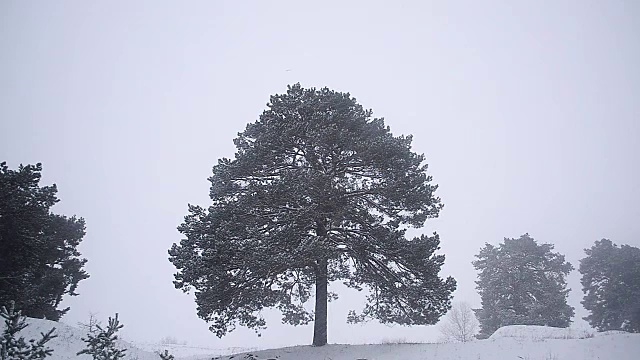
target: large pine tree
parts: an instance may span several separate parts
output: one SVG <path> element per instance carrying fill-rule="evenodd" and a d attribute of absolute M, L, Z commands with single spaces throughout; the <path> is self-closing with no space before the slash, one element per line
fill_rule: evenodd
<path fill-rule="evenodd" d="M 585 250 L 587 256 L 580 261 L 579 271 L 582 275 L 581 281 L 585 295 L 582 304 L 591 313 L 584 319 L 600 331 L 613 330 L 622 330 L 630 332 L 640 332 L 640 248 L 627 245 L 618 246 L 607 239 L 598 240 L 590 249 Z"/>
<path fill-rule="evenodd" d="M 538 325 L 558 327 L 569 327 L 575 309 L 567 304 L 568 291 L 565 277 L 574 269 L 561 254 L 552 252 L 554 247 L 550 244 L 539 244 L 526 233 L 516 240 L 507 238 L 497 247 L 487 244 L 483 247 L 473 263 L 479 274 L 476 284 L 482 303 L 482 308 L 475 311 L 481 326 L 479 337 L 486 338 L 502 326 L 513 325 Z"/>
<path fill-rule="evenodd" d="M 53 320 L 59 320 L 69 309 L 57 309 L 64 295 L 75 295 L 78 282 L 90 276 L 82 269 L 87 260 L 81 258 L 77 248 L 85 233 L 85 224 L 82 218 L 68 217 L 51 213 L 50 208 L 58 202 L 56 185 L 39 187 L 42 168 L 41 164 L 22 166 L 17 170 L 10 170 L 3 161 L 0 165 L 0 304 L 9 304 L 12 300 L 25 316 Z"/>
<path fill-rule="evenodd" d="M 186 237 L 169 250 L 170 260 L 177 268 L 175 286 L 186 291 L 194 287 L 199 316 L 213 325 L 209 328 L 221 337 L 232 330 L 236 324 L 258 329 L 266 325 L 259 311 L 266 307 L 276 307 L 283 312 L 283 321 L 294 325 L 314 322 L 314 346 L 327 343 L 327 316 L 328 282 L 338 280 L 355 289 L 369 288 L 368 302 L 362 313 L 349 315 L 352 322 L 374 317 L 383 323 L 416 324 L 434 324 L 450 307 L 451 292 L 456 288 L 454 278 L 441 279 L 437 276 L 445 256 L 433 254 L 439 247 L 438 235 L 405 238 L 405 226 L 422 227 L 426 219 L 437 217 L 442 206 L 439 198 L 434 196 L 437 185 L 432 185 L 423 156 L 411 151 L 411 136 L 393 136 L 382 119 L 372 118 L 372 111 L 363 109 L 349 94 L 326 89 L 305 89 L 297 84 L 289 87 L 286 94 L 272 96 L 267 110 L 234 141 L 237 148 L 235 159 L 221 159 L 213 169 L 210 194 L 212 202 L 208 209 L 189 205 L 189 214 L 179 229 Z M 307 312 L 302 305 L 311 298 L 315 288 L 315 313 Z"/>

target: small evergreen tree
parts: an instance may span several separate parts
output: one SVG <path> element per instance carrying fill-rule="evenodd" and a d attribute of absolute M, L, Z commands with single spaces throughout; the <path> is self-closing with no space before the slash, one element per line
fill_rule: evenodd
<path fill-rule="evenodd" d="M 500 327 L 510 325 L 538 325 L 558 327 L 569 327 L 575 309 L 567 304 L 568 290 L 566 284 L 566 277 L 573 268 L 561 254 L 552 252 L 553 244 L 539 244 L 527 234 L 523 234 L 519 239 L 506 239 L 497 247 L 487 244 L 480 251 L 472 265 L 479 271 L 477 288 L 482 300 L 482 309 L 475 310 L 481 327 L 479 338 L 486 338 Z"/>
<path fill-rule="evenodd" d="M 615 330 L 622 330 L 635 333 L 640 332 L 640 249 L 627 245 L 618 246 L 607 239 L 598 240 L 590 249 L 585 249 L 587 256 L 581 260 L 579 270 L 582 275 L 581 282 L 585 294 L 582 303 L 590 313 L 585 319 L 593 327 L 600 331 Z"/>
<path fill-rule="evenodd" d="M 92 356 L 94 360 L 117 360 L 125 356 L 126 349 L 118 349 L 116 346 L 116 342 L 119 337 L 115 334 L 124 326 L 119 323 L 117 312 L 114 318 L 109 317 L 107 329 L 103 329 L 100 325 L 95 324 L 96 331 L 87 333 L 87 338 L 81 339 L 87 344 L 87 348 L 77 353 L 77 355 L 88 354 Z"/>
<path fill-rule="evenodd" d="M 43 359 L 52 354 L 53 350 L 46 347 L 46 343 L 58 335 L 54 335 L 55 327 L 46 333 L 41 333 L 41 338 L 38 340 L 32 339 L 27 343 L 23 337 L 18 337 L 19 332 L 28 326 L 21 312 L 16 310 L 14 302 L 10 302 L 8 310 L 4 305 L 0 310 L 0 316 L 5 320 L 5 326 L 0 343 L 0 360 L 30 360 Z"/>

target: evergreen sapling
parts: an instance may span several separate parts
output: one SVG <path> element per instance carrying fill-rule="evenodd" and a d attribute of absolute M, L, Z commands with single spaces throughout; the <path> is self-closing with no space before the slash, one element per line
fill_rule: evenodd
<path fill-rule="evenodd" d="M 124 326 L 119 323 L 117 312 L 114 318 L 109 317 L 107 329 L 103 329 L 98 323 L 94 326 L 98 329 L 94 332 L 89 332 L 86 338 L 81 339 L 87 344 L 87 348 L 77 353 L 77 355 L 85 354 L 89 354 L 96 360 L 117 360 L 125 356 L 126 349 L 118 349 L 116 346 L 116 342 L 119 337 L 115 334 Z"/>
<path fill-rule="evenodd" d="M 53 350 L 46 347 L 46 343 L 58 335 L 54 335 L 55 327 L 50 330 L 46 333 L 41 333 L 41 337 L 39 340 L 31 339 L 27 343 L 23 337 L 18 337 L 19 332 L 28 326 L 20 311 L 15 310 L 15 303 L 11 302 L 8 310 L 4 305 L 0 310 L 0 315 L 5 321 L 5 326 L 0 343 L 0 360 L 30 360 L 43 359 L 52 354 Z"/>

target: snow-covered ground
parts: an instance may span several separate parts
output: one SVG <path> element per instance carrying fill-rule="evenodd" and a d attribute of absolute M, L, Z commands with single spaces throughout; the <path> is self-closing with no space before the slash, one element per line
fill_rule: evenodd
<path fill-rule="evenodd" d="M 354 360 L 358 359 L 377 360 L 397 359 L 416 360 L 428 359 L 441 360 L 459 360 L 463 359 L 476 360 L 514 359 L 533 360 L 582 360 L 609 359 L 624 360 L 638 359 L 640 351 L 640 334 L 617 334 L 584 339 L 557 339 L 539 340 L 508 338 L 493 339 L 460 344 L 400 344 L 378 345 L 329 345 L 318 348 L 303 346 L 254 352 L 220 359 L 249 360 L 266 359 L 289 360 L 299 359 L 316 360 Z"/>
<path fill-rule="evenodd" d="M 122 341 L 118 345 L 128 349 L 126 360 L 159 360 L 158 352 L 167 349 L 177 357 L 187 360 L 210 360 L 214 358 L 240 360 L 265 360 L 269 359 L 286 360 L 356 360 L 360 359 L 373 360 L 399 359 L 406 360 L 457 360 L 468 359 L 473 360 L 494 359 L 553 360 L 638 359 L 640 352 L 640 334 L 631 334 L 616 332 L 594 333 L 590 331 L 519 325 L 501 328 L 488 339 L 462 344 L 458 343 L 442 344 L 383 344 L 361 345 L 329 345 L 322 347 L 300 346 L 269 350 L 253 351 L 249 348 L 217 349 L 178 345 L 143 344 L 138 346 Z M 33 338 L 55 326 L 58 337 L 48 343 L 54 350 L 51 360 L 66 359 L 91 359 L 86 354 L 79 358 L 75 354 L 85 346 L 81 338 L 85 335 L 83 330 L 63 324 L 44 320 L 28 319 L 29 326 L 20 334 L 28 339 Z M 0 330 L 5 326 L 1 323 Z"/>

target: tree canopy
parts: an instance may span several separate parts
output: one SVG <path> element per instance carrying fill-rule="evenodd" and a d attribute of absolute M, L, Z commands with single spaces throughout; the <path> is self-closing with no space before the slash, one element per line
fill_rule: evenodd
<path fill-rule="evenodd" d="M 350 313 L 349 321 L 376 319 L 384 323 L 415 324 L 434 324 L 450 307 L 451 294 L 456 285 L 454 278 L 440 279 L 438 274 L 445 257 L 434 253 L 439 249 L 439 235 L 406 238 L 406 227 L 422 227 L 427 219 L 437 217 L 443 205 L 434 194 L 437 188 L 428 174 L 424 156 L 411 151 L 412 136 L 393 136 L 382 118 L 375 118 L 348 94 L 326 89 L 306 89 L 297 84 L 289 87 L 287 93 L 273 96 L 258 121 L 249 124 L 234 141 L 237 149 L 234 159 L 222 158 L 213 168 L 210 191 L 211 205 L 207 208 L 189 205 L 189 213 L 178 229 L 186 237 L 169 249 L 170 261 L 177 267 L 174 285 L 185 292 L 194 288 L 199 317 L 212 323 L 210 329 L 221 337 L 233 330 L 236 324 L 256 329 L 264 328 L 266 324 L 260 313 L 262 308 L 275 307 L 283 313 L 283 322 L 295 325 L 314 322 L 314 346 L 327 343 L 326 325 L 327 300 L 337 297 L 326 289 L 328 282 L 340 280 L 350 287 L 370 290 L 367 304 L 361 313 Z M 312 296 L 315 287 L 315 312 L 308 312 L 303 306 Z"/>
<path fill-rule="evenodd" d="M 476 284 L 482 303 L 482 308 L 476 311 L 481 328 L 480 337 L 484 338 L 489 336 L 500 327 L 510 325 L 538 325 L 558 327 L 569 327 L 575 309 L 567 304 L 568 289 L 565 278 L 573 268 L 561 254 L 552 252 L 554 246 L 550 244 L 539 244 L 526 233 L 517 239 L 506 238 L 498 247 L 486 243 L 473 263 L 479 274 Z"/>
<path fill-rule="evenodd" d="M 607 239 L 598 240 L 590 249 L 585 249 L 587 256 L 580 260 L 579 270 L 582 275 L 581 282 L 585 294 L 582 303 L 590 313 L 585 319 L 593 327 L 600 331 L 615 330 L 622 330 L 630 332 L 640 332 L 640 249 L 627 245 L 618 246 Z"/>
<path fill-rule="evenodd" d="M 51 213 L 50 208 L 58 202 L 56 185 L 39 187 L 42 168 L 41 164 L 21 166 L 16 170 L 10 170 L 4 161 L 0 165 L 0 304 L 9 304 L 12 300 L 25 316 L 53 320 L 59 320 L 69 309 L 57 309 L 64 295 L 77 295 L 76 291 L 78 282 L 90 276 L 83 270 L 86 260 L 81 258 L 77 248 L 85 234 L 85 223 L 82 218 L 68 217 Z"/>

